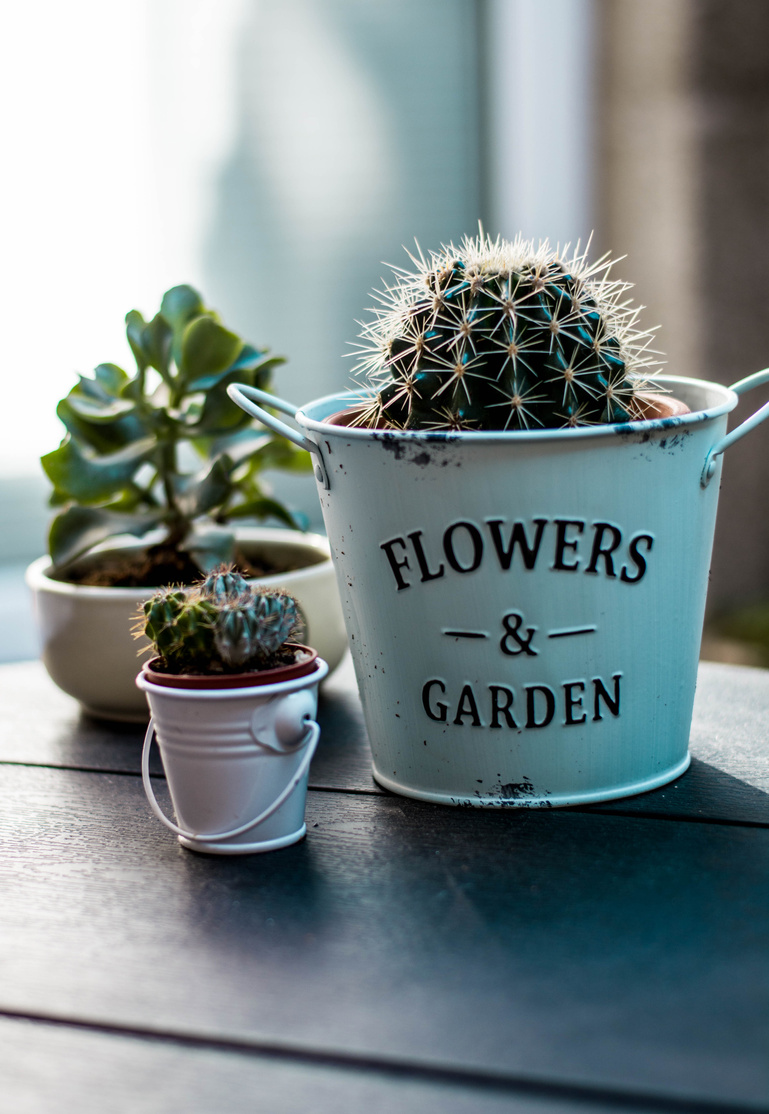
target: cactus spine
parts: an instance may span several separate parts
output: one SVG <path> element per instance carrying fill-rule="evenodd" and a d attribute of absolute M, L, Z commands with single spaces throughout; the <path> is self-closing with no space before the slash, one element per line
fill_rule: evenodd
<path fill-rule="evenodd" d="M 278 663 L 286 643 L 302 635 L 303 621 L 296 599 L 279 590 L 260 591 L 251 588 L 245 579 L 230 567 L 220 566 L 187 592 L 174 588 L 163 588 L 144 604 L 135 629 L 135 635 L 148 637 L 169 673 L 213 673 L 264 669 Z"/>
<path fill-rule="evenodd" d="M 364 327 L 358 368 L 377 395 L 358 420 L 364 426 L 421 430 L 516 430 L 565 427 L 632 420 L 644 416 L 638 396 L 653 360 L 649 348 L 653 333 L 636 328 L 641 307 L 633 308 L 624 300 L 630 284 L 610 279 L 611 262 L 606 256 L 591 265 L 579 249 L 570 257 L 551 250 L 547 242 L 493 240 L 481 232 L 477 238 L 465 238 L 458 249 L 450 244 L 437 253 L 410 255 L 415 271 L 395 268 L 396 282 L 377 295 L 380 305 L 373 321 Z"/>

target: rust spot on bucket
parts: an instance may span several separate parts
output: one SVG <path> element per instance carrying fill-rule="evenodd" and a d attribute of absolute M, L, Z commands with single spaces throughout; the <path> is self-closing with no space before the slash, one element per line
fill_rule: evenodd
<path fill-rule="evenodd" d="M 522 781 L 518 783 L 508 783 L 499 786 L 499 795 L 504 798 L 513 799 L 524 797 L 530 797 L 536 795 L 535 789 L 531 781 L 524 777 Z"/>

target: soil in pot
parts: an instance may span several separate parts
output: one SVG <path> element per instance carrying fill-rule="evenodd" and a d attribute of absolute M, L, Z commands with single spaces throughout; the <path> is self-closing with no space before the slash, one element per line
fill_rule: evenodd
<path fill-rule="evenodd" d="M 681 401 L 669 395 L 653 392 L 644 392 L 636 396 L 636 400 L 643 406 L 643 417 L 637 420 L 655 420 L 681 416 L 690 412 L 689 407 Z M 328 424 L 351 428 L 358 426 L 361 418 L 365 412 L 365 408 L 356 406 L 346 410 L 338 412 L 325 419 Z"/>
<path fill-rule="evenodd" d="M 97 559 L 93 555 L 58 572 L 52 572 L 50 577 L 64 582 L 97 587 L 158 588 L 170 584 L 190 585 L 201 578 L 202 572 L 189 555 L 170 546 L 159 544 L 143 549 L 134 549 L 100 554 Z M 250 579 L 258 579 L 272 574 L 293 571 L 302 565 L 272 564 L 262 560 L 251 560 L 242 549 L 237 549 L 234 564 L 238 572 Z"/>

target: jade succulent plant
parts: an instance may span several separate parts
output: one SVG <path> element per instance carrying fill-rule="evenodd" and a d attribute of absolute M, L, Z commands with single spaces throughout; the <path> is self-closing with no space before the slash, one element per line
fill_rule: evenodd
<path fill-rule="evenodd" d="M 228 524 L 243 518 L 275 518 L 293 527 L 305 525 L 267 492 L 260 479 L 263 469 L 310 470 L 309 455 L 275 434 L 254 430 L 250 418 L 228 400 L 227 385 L 236 381 L 269 390 L 272 369 L 285 361 L 251 345 L 226 328 L 193 288 L 182 284 L 165 292 L 159 312 L 149 322 L 135 309 L 125 316 L 127 337 L 137 368 L 132 375 L 111 362 L 97 366 L 92 377 L 83 376 L 56 408 L 67 434 L 59 447 L 42 458 L 42 465 L 54 488 L 50 503 L 58 509 L 50 527 L 49 544 L 54 567 L 62 567 L 106 539 L 126 533 L 139 537 L 160 528 L 160 545 L 188 554 L 200 572 L 234 556 L 234 534 Z"/>
<path fill-rule="evenodd" d="M 465 237 L 457 249 L 452 243 L 429 255 L 408 253 L 415 269 L 393 268 L 396 280 L 378 293 L 374 318 L 362 328 L 358 367 L 375 393 L 358 417 L 358 424 L 371 427 L 417 430 L 521 430 L 631 421 L 644 415 L 640 397 L 654 359 L 649 347 L 654 332 L 637 328 L 639 310 L 625 300 L 630 284 L 610 278 L 612 262 L 607 255 L 591 265 L 579 247 L 571 256 L 554 250 L 545 242 L 492 240 L 481 231 L 476 238 Z"/>
<path fill-rule="evenodd" d="M 301 638 L 304 626 L 299 606 L 293 597 L 282 591 L 253 588 L 232 566 L 221 565 L 187 591 L 172 586 L 161 589 L 145 602 L 134 630 L 135 637 L 148 637 L 166 672 L 173 673 L 221 673 L 260 670 L 279 663 L 292 652 L 285 648 L 287 642 Z"/>

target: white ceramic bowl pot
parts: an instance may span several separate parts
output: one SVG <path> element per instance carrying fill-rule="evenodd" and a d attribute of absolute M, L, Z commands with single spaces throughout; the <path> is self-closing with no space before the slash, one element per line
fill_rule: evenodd
<path fill-rule="evenodd" d="M 130 628 L 141 605 L 155 589 L 89 587 L 52 579 L 50 558 L 42 557 L 27 569 L 27 583 L 33 593 L 41 642 L 42 659 L 50 676 L 61 689 L 78 700 L 87 713 L 104 718 L 134 722 L 147 722 L 147 707 L 143 694 L 136 689 L 135 676 L 148 642 L 133 639 Z M 346 649 L 347 643 L 336 579 L 327 540 L 320 535 L 275 528 L 252 527 L 239 530 L 238 538 L 251 559 L 287 570 L 260 578 L 258 583 L 270 588 L 282 587 L 297 599 L 307 622 L 306 641 L 313 645 L 332 670 L 337 666 Z M 98 553 L 89 560 L 98 560 Z"/>
<path fill-rule="evenodd" d="M 298 410 L 284 403 L 302 431 L 293 438 L 314 453 L 319 494 L 342 592 L 346 623 L 373 754 L 374 776 L 384 787 L 409 796 L 455 805 L 552 807 L 612 799 L 654 788 L 677 777 L 689 766 L 688 744 L 723 450 L 768 415 L 769 403 L 727 437 L 725 423 L 741 392 L 769 381 L 764 371 L 732 387 L 666 375 L 657 381 L 693 411 L 685 415 L 617 425 L 500 433 L 424 433 L 346 428 L 328 420 L 357 401 L 349 393 L 315 401 Z M 232 395 L 262 422 L 289 429 L 261 409 L 262 397 L 246 387 Z"/>
<path fill-rule="evenodd" d="M 142 774 L 146 795 L 155 814 L 187 849 L 219 855 L 242 855 L 278 849 L 301 840 L 306 832 L 304 817 L 309 766 L 321 733 L 316 721 L 318 684 L 328 672 L 327 663 L 316 657 L 308 674 L 254 684 L 242 683 L 237 687 L 168 687 L 176 679 L 168 676 L 157 684 L 144 670 L 136 679 L 136 685 L 146 696 L 151 712 L 142 758 Z M 156 799 L 149 774 L 149 753 L 155 731 L 177 822 L 165 816 Z M 285 670 L 270 670 L 272 675 L 291 673 Z"/>

